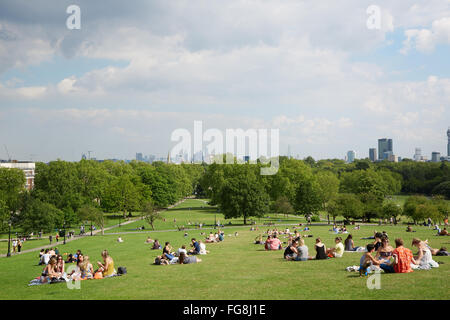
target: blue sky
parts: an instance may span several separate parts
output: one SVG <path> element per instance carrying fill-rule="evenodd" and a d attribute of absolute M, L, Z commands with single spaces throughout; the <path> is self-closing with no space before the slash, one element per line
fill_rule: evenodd
<path fill-rule="evenodd" d="M 285 155 L 289 144 L 294 156 L 320 158 L 344 158 L 348 150 L 355 150 L 359 158 L 367 157 L 369 148 L 377 146 L 377 138 L 394 138 L 395 153 L 402 157 L 412 157 L 415 147 L 420 147 L 429 158 L 432 151 L 446 152 L 446 131 L 450 124 L 450 1 L 370 1 L 360 0 L 317 2 L 296 0 L 276 1 L 213 0 L 135 1 L 95 1 L 5 0 L 0 3 L 0 134 L 14 158 L 39 160 L 46 161 L 58 158 L 75 161 L 90 149 L 97 158 L 134 158 L 136 152 L 165 156 L 172 146 L 171 133 L 178 128 L 192 129 L 195 120 L 202 120 L 205 128 L 229 129 L 280 128 L 280 152 Z M 73 3 L 79 5 L 81 12 L 81 30 L 68 30 L 66 8 Z M 380 9 L 379 29 L 367 29 L 366 22 L 369 17 L 366 11 L 371 4 Z M 0 159 L 7 157 L 2 147 Z"/>

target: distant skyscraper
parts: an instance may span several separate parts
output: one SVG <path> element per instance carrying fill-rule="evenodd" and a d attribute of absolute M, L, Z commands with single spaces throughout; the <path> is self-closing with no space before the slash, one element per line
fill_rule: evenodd
<path fill-rule="evenodd" d="M 290 145 L 288 145 L 287 156 L 289 158 L 291 158 L 291 149 Z"/>
<path fill-rule="evenodd" d="M 375 148 L 370 148 L 369 151 L 369 159 L 373 162 L 375 162 L 377 159 L 377 149 Z"/>
<path fill-rule="evenodd" d="M 354 161 L 356 157 L 356 152 L 352 150 L 350 151 L 348 151 L 347 154 L 347 162 L 350 163 L 354 162 Z"/>
<path fill-rule="evenodd" d="M 380 160 L 384 160 L 388 158 L 385 158 L 385 153 L 388 152 L 393 152 L 393 140 L 391 139 L 384 138 L 378 140 L 378 159 Z"/>
<path fill-rule="evenodd" d="M 447 151 L 447 156 L 450 157 L 450 126 L 447 131 L 448 140 Z"/>
<path fill-rule="evenodd" d="M 143 161 L 144 160 L 143 155 L 142 153 L 136 153 L 136 161 Z"/>
<path fill-rule="evenodd" d="M 422 161 L 423 158 L 421 152 L 421 148 L 415 148 L 415 152 L 414 157 L 413 157 L 415 161 Z"/>
<path fill-rule="evenodd" d="M 434 162 L 439 162 L 440 160 L 440 158 L 441 156 L 439 152 L 432 152 L 432 157 L 431 161 Z"/>

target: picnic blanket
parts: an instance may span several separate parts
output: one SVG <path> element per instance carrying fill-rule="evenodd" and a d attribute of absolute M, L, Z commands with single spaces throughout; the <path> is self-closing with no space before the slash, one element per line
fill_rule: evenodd
<path fill-rule="evenodd" d="M 36 277 L 29 282 L 28 286 L 43 285 L 48 284 L 52 284 L 64 282 L 68 282 L 75 281 L 71 279 L 66 277 L 61 278 L 55 281 L 46 282 L 42 282 L 40 281 L 40 277 Z M 111 278 L 113 277 L 122 276 L 122 274 L 115 274 L 110 276 L 102 278 L 103 279 Z M 80 279 L 83 280 L 98 280 L 97 279 L 90 279 Z"/>

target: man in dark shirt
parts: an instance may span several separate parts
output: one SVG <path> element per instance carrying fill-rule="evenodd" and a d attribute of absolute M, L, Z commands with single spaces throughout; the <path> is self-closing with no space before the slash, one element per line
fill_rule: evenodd
<path fill-rule="evenodd" d="M 193 238 L 191 239 L 193 250 L 192 248 L 189 252 L 189 254 L 199 254 L 201 249 L 200 248 L 200 244 L 195 240 L 197 239 Z"/>

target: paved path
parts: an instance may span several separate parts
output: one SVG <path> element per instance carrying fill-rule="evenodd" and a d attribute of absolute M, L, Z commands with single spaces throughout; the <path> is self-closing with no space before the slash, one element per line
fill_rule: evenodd
<path fill-rule="evenodd" d="M 43 250 L 41 249 L 53 248 L 58 245 L 63 245 L 64 243 L 63 241 L 59 241 L 48 245 L 38 247 L 25 250 L 20 251 L 22 252 L 11 253 L 11 256 L 17 255 L 25 253 L 33 252 Z M 89 232 L 84 235 L 80 236 L 75 236 L 71 238 L 66 238 L 66 243 L 83 238 L 91 236 Z M 162 212 L 177 206 L 186 200 L 191 198 L 192 197 L 188 197 L 170 206 L 158 212 Z M 120 223 L 120 226 L 132 223 L 141 219 L 141 217 L 139 217 Z M 110 230 L 119 226 L 118 224 L 117 224 L 104 229 L 104 231 Z M 92 232 L 92 236 L 100 232 L 102 232 L 101 228 L 100 230 L 96 230 Z M 0 254 L 0 257 L 5 257 L 8 255 L 6 254 Z M 117 234 L 122 234 L 120 233 L 108 233 L 104 235 Z"/>

